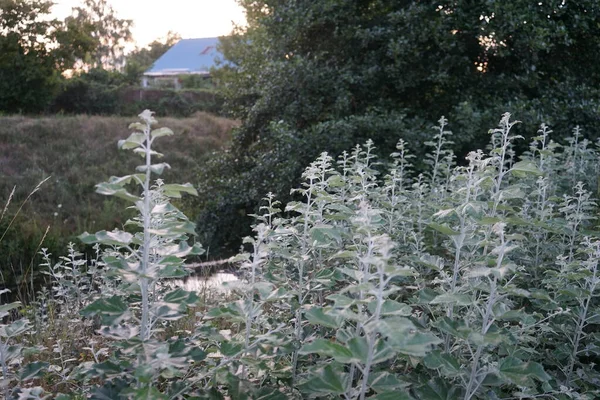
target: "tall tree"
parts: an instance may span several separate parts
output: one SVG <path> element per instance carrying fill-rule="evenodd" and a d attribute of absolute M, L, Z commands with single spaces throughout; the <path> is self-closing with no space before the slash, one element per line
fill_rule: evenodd
<path fill-rule="evenodd" d="M 422 147 L 419 138 L 442 114 L 449 118 L 459 153 L 465 144 L 483 146 L 488 138 L 486 132 L 503 112 L 511 110 L 534 132 L 537 124 L 543 121 L 552 124 L 556 132 L 566 132 L 579 123 L 595 134 L 600 128 L 599 108 L 600 58 L 600 12 L 597 0 L 500 1 L 444 0 L 401 1 L 393 0 L 324 0 L 320 1 L 274 0 L 239 0 L 247 15 L 247 26 L 238 28 L 232 37 L 223 41 L 222 49 L 229 64 L 217 74 L 233 116 L 243 121 L 230 153 L 224 153 L 216 168 L 226 168 L 229 176 L 224 179 L 205 178 L 205 190 L 213 195 L 199 224 L 208 241 L 216 235 L 230 235 L 215 239 L 214 246 L 223 241 L 233 242 L 239 227 L 230 221 L 218 220 L 237 210 L 241 213 L 254 211 L 260 198 L 270 190 L 285 197 L 303 167 L 322 150 L 336 154 L 371 136 L 386 154 L 401 134 L 414 144 L 417 154 Z M 230 233 L 222 226 L 234 226 Z"/>
<path fill-rule="evenodd" d="M 49 0 L 0 0 L 0 111 L 9 113 L 20 112 L 37 112 L 43 110 L 52 97 L 57 86 L 61 72 L 72 67 L 75 60 L 95 46 L 84 33 L 74 29 L 67 29 L 64 23 L 49 17 L 53 2 Z"/>
<path fill-rule="evenodd" d="M 108 68 L 121 69 L 124 64 L 124 49 L 126 44 L 132 40 L 132 36 L 131 29 L 133 25 L 133 20 L 118 18 L 114 9 L 106 0 L 83 0 L 82 6 L 73 8 L 73 14 L 66 19 L 66 24 L 86 33 L 96 42 L 96 46 L 82 61 L 84 65 L 94 68 Z"/>

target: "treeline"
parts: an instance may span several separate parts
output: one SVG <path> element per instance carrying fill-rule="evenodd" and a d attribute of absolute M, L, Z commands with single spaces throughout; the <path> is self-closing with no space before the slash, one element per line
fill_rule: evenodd
<path fill-rule="evenodd" d="M 283 203 L 291 199 L 290 189 L 297 184 L 303 168 L 323 150 L 335 156 L 370 137 L 383 155 L 393 151 L 399 134 L 413 146 L 417 171 L 424 168 L 423 145 L 435 122 L 444 114 L 451 122 L 450 129 L 461 134 L 453 137 L 457 163 L 462 164 L 467 149 L 484 148 L 488 140 L 487 129 L 495 124 L 497 116 L 509 110 L 521 123 L 515 133 L 531 136 L 543 121 L 561 135 L 580 125 L 590 141 L 598 138 L 600 125 L 600 69 L 596 68 L 600 60 L 600 9 L 596 0 L 569 1 L 555 0 L 539 2 L 516 0 L 497 2 L 474 2 L 465 0 L 404 2 L 388 0 L 329 0 L 310 2 L 239 0 L 247 15 L 247 26 L 238 28 L 233 35 L 222 42 L 222 50 L 229 64 L 218 72 L 216 78 L 224 94 L 226 106 L 232 116 L 243 121 L 230 150 L 220 154 L 198 180 L 201 192 L 206 193 L 198 226 L 204 245 L 234 253 L 251 223 L 240 216 L 256 212 L 261 198 L 268 192 L 276 193 Z M 524 150 L 517 145 L 512 151 Z"/>
<path fill-rule="evenodd" d="M 196 93 L 179 93 L 169 90 L 135 98 L 130 95 L 132 88 L 139 88 L 142 75 L 153 63 L 182 37 L 170 31 L 165 38 L 158 39 L 146 46 L 125 54 L 124 48 L 132 39 L 131 31 L 132 21 L 119 18 L 106 0 L 82 0 L 81 5 L 72 9 L 72 14 L 64 20 L 50 19 L 52 2 L 47 0 L 8 0 L 0 2 L 0 114 L 78 113 L 100 115 L 137 115 L 140 109 L 151 108 L 161 115 L 188 116 L 198 111 L 219 111 L 220 101 L 209 82 L 191 78 L 182 80 L 182 87 Z"/>

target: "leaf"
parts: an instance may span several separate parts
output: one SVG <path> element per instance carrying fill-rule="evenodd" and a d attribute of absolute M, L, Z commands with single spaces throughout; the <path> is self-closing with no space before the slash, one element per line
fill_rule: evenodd
<path fill-rule="evenodd" d="M 96 241 L 106 245 L 113 245 L 126 246 L 130 244 L 133 239 L 133 235 L 127 232 L 116 230 L 110 232 L 104 231 L 100 231 L 95 234 Z"/>
<path fill-rule="evenodd" d="M 174 132 L 170 129 L 166 127 L 162 127 L 155 130 L 151 131 L 151 136 L 153 139 L 159 137 L 170 136 L 174 135 Z"/>
<path fill-rule="evenodd" d="M 402 390 L 400 391 L 387 392 L 383 392 L 376 394 L 375 396 L 371 396 L 370 395 L 369 400 L 414 400 L 414 398 L 410 396 L 409 392 L 407 391 Z"/>
<path fill-rule="evenodd" d="M 157 175 L 161 175 L 164 171 L 165 169 L 169 169 L 171 168 L 169 164 L 167 163 L 157 163 L 159 164 L 154 164 L 150 165 L 150 169 L 151 173 L 153 173 Z M 148 169 L 146 165 L 142 165 L 137 167 L 136 166 L 136 170 L 140 172 L 145 173 Z"/>
<path fill-rule="evenodd" d="M 381 309 L 381 316 L 410 316 L 412 313 L 412 307 L 408 306 L 407 304 L 398 302 L 394 300 L 390 300 L 388 299 L 383 302 Z M 373 314 L 377 305 L 377 301 L 373 299 L 368 305 L 368 310 Z"/>
<path fill-rule="evenodd" d="M 19 374 L 19 378 L 23 381 L 41 377 L 46 369 L 47 370 L 49 363 L 45 362 L 33 362 L 28 364 L 23 368 L 21 370 Z"/>
<path fill-rule="evenodd" d="M 466 306 L 472 304 L 472 300 L 471 300 L 470 296 L 463 294 L 457 294 L 445 293 L 435 297 L 429 304 L 455 304 L 461 306 Z"/>
<path fill-rule="evenodd" d="M 455 400 L 464 397 L 460 388 L 452 385 L 445 380 L 440 378 L 436 378 L 419 387 L 415 388 L 414 391 L 420 400 Z"/>
<path fill-rule="evenodd" d="M 519 161 L 513 165 L 510 171 L 517 176 L 525 176 L 529 174 L 532 174 L 538 176 L 544 175 L 542 173 L 533 162 L 529 161 Z"/>
<path fill-rule="evenodd" d="M 25 318 L 22 318 L 15 321 L 8 325 L 4 325 L 4 326 L 0 324 L 0 331 L 0 336 L 9 338 L 14 337 L 26 332 L 30 327 L 29 320 Z"/>
<path fill-rule="evenodd" d="M 345 385 L 341 377 L 347 377 L 343 374 L 337 373 L 330 364 L 312 374 L 309 379 L 301 385 L 303 389 L 307 391 L 325 394 L 335 394 L 339 395 L 345 393 Z"/>
<path fill-rule="evenodd" d="M 331 244 L 333 242 L 337 242 L 341 241 L 341 236 L 339 230 L 333 227 L 326 225 L 319 225 L 310 229 L 310 233 L 312 241 L 317 245 L 323 245 L 323 246 Z"/>
<path fill-rule="evenodd" d="M 372 329 L 380 333 L 383 337 L 387 338 L 388 345 L 395 351 L 408 355 L 419 357 L 425 356 L 431 349 L 433 345 L 441 343 L 441 340 L 431 333 L 419 331 L 409 319 L 401 317 L 393 317 L 368 324 L 366 329 L 370 330 Z"/>
<path fill-rule="evenodd" d="M 181 198 L 181 193 L 187 193 L 198 197 L 198 193 L 194 187 L 189 183 L 184 184 L 167 184 L 162 186 L 163 194 L 168 197 L 175 198 Z"/>
<path fill-rule="evenodd" d="M 353 360 L 352 352 L 344 346 L 337 343 L 332 342 L 328 340 L 319 338 L 310 343 L 303 345 L 299 351 L 299 354 L 310 354 L 315 353 L 327 357 L 332 357 L 337 361 L 343 363 L 350 363 L 358 360 Z M 359 347 L 359 344 L 355 345 Z"/>
<path fill-rule="evenodd" d="M 4 313 L 6 313 L 11 310 L 17 308 L 21 305 L 21 302 L 17 301 L 18 302 L 14 302 L 6 304 L 0 304 L 0 315 L 2 315 Z"/>
<path fill-rule="evenodd" d="M 305 316 L 309 323 L 315 325 L 319 325 L 324 326 L 330 328 L 340 328 L 343 322 L 342 318 L 325 314 L 323 308 L 317 307 L 313 307 L 305 312 Z"/>
<path fill-rule="evenodd" d="M 129 392 L 129 394 L 133 394 L 133 400 L 165 400 L 169 398 L 162 394 L 159 390 L 152 386 L 144 386 L 144 387 L 136 389 L 132 392 Z"/>
<path fill-rule="evenodd" d="M 442 352 L 438 350 L 434 350 L 427 355 L 423 360 L 424 365 L 428 368 L 433 369 L 440 369 L 445 376 L 450 377 L 455 377 L 461 373 L 460 369 L 460 365 L 456 359 L 452 355 Z"/>
<path fill-rule="evenodd" d="M 133 132 L 127 139 L 118 141 L 118 148 L 124 150 L 129 149 L 133 149 L 139 147 L 143 145 L 146 138 L 145 134 L 138 132 Z"/>
<path fill-rule="evenodd" d="M 240 353 L 243 349 L 242 345 L 243 344 L 225 341 L 223 343 L 222 341 L 220 348 L 220 352 L 224 355 L 228 357 L 231 357 L 236 355 Z"/>
<path fill-rule="evenodd" d="M 104 182 L 96 185 L 96 192 L 100 194 L 113 196 L 127 200 L 135 203 L 140 200 L 140 197 L 134 195 L 130 193 L 118 184 L 113 184 Z"/>
<path fill-rule="evenodd" d="M 110 325 L 117 324 L 129 316 L 129 312 L 127 304 L 118 296 L 114 296 L 106 299 L 98 299 L 79 312 L 84 316 L 91 317 L 96 315 L 100 315 L 103 325 Z"/>
<path fill-rule="evenodd" d="M 353 360 L 362 363 L 363 365 L 367 363 L 369 348 L 366 337 L 354 337 L 349 340 L 346 345 L 352 354 Z"/>
<path fill-rule="evenodd" d="M 133 130 L 133 129 L 141 131 L 143 131 L 146 129 L 146 125 L 139 122 L 132 122 L 128 127 L 128 129 Z"/>
<path fill-rule="evenodd" d="M 437 320 L 434 324 L 435 327 L 439 329 L 443 333 L 448 334 L 455 337 L 463 339 L 467 339 L 471 334 L 472 330 L 465 325 L 464 321 L 459 321 L 450 319 L 446 317 Z"/>
<path fill-rule="evenodd" d="M 552 377 L 545 372 L 542 365 L 536 362 L 525 362 L 515 357 L 509 356 L 500 362 L 498 369 L 499 373 L 505 378 L 516 385 L 523 386 L 531 386 L 534 384 L 532 378 L 536 379 L 542 382 L 548 382 Z"/>
<path fill-rule="evenodd" d="M 404 388 L 410 385 L 409 383 L 399 379 L 397 376 L 391 373 L 383 371 L 373 372 L 369 375 L 369 386 L 376 391 L 381 392 L 390 391 Z M 404 393 L 401 390 L 400 393 Z"/>
<path fill-rule="evenodd" d="M 435 223 L 432 222 L 428 224 L 429 227 L 441 233 L 451 236 L 458 235 L 459 233 L 460 232 L 455 231 L 446 225 Z"/>
<path fill-rule="evenodd" d="M 199 299 L 198 295 L 194 292 L 186 291 L 180 288 L 178 288 L 166 294 L 163 299 L 164 302 L 180 304 L 188 305 L 186 306 L 194 305 Z"/>

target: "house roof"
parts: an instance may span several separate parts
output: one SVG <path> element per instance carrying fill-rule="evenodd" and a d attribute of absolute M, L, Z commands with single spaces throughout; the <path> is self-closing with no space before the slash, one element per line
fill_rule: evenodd
<path fill-rule="evenodd" d="M 199 39 L 182 39 L 173 46 L 155 62 L 151 68 L 143 74 L 147 76 L 175 75 L 184 74 L 209 74 L 210 68 L 216 66 L 215 59 L 221 55 L 217 50 L 218 38 L 201 38 Z"/>

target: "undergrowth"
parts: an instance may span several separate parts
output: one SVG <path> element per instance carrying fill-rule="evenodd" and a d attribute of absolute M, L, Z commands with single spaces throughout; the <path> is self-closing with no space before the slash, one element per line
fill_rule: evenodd
<path fill-rule="evenodd" d="M 152 129 L 155 119 L 147 110 L 131 136 L 119 144 L 145 157 L 136 173 L 97 185 L 98 192 L 128 200 L 138 216 L 129 221 L 134 233 L 115 230 L 81 235 L 85 243 L 95 243 L 96 258 L 84 261 L 72 246 L 68 255 L 53 263 L 49 254 L 42 254 L 53 286 L 37 295 L 37 302 L 20 312 L 27 318 L 16 318 L 17 303 L 1 306 L 0 361 L 6 398 L 37 399 L 52 395 L 61 399 L 281 399 L 298 398 L 333 399 L 593 399 L 600 396 L 598 310 L 600 239 L 597 227 L 598 145 L 586 141 L 578 127 L 565 145 L 553 142 L 551 130 L 543 124 L 526 152 L 518 158 L 513 149 L 522 138 L 512 133 L 515 122 L 506 113 L 491 134 L 489 149 L 472 151 L 458 166 L 450 147 L 452 135 L 442 117 L 429 143 L 428 172 L 415 175 L 405 141 L 400 140 L 390 165 L 380 165 L 371 141 L 335 159 L 324 153 L 304 171 L 304 182 L 296 191 L 304 200 L 283 205 L 268 193 L 242 254 L 237 257 L 243 277 L 226 297 L 201 302 L 196 294 L 168 287 L 167 281 L 184 276 L 183 257 L 202 251 L 192 241 L 194 225 L 170 203 L 170 198 L 196 192 L 188 185 L 170 185 L 153 178 L 169 166 L 155 162 L 154 139 L 173 133 L 166 128 Z"/>

